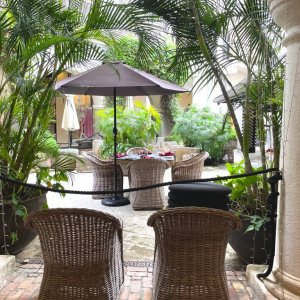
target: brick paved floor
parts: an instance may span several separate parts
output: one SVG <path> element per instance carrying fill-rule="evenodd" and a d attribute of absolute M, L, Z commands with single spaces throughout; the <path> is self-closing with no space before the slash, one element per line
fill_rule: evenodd
<path fill-rule="evenodd" d="M 34 264 L 30 263 L 28 264 L 18 264 L 15 272 L 9 276 L 7 282 L 0 290 L 0 300 L 11 300 L 15 299 L 22 300 L 37 299 L 38 294 L 43 272 L 43 264 Z M 150 300 L 152 296 L 152 267 L 137 267 L 127 266 L 125 269 L 125 280 L 121 291 L 119 300 Z M 226 274 L 227 274 L 229 290 L 231 300 L 258 300 L 251 288 L 247 283 L 245 276 L 245 272 L 231 271 L 227 271 Z"/>

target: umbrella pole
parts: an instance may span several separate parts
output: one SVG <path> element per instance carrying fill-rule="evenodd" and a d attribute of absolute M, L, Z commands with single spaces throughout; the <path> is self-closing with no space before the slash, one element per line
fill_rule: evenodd
<path fill-rule="evenodd" d="M 72 142 L 72 132 L 70 131 L 68 131 L 69 139 L 69 148 L 71 148 Z"/>
<path fill-rule="evenodd" d="M 114 126 L 113 130 L 114 140 L 114 184 L 115 198 L 117 198 L 117 123 L 116 106 L 116 88 L 114 87 L 113 103 L 114 113 Z"/>
<path fill-rule="evenodd" d="M 102 204 L 106 206 L 122 206 L 130 204 L 130 203 L 129 199 L 122 196 L 118 196 L 117 193 L 118 188 L 117 185 L 117 129 L 116 102 L 116 87 L 114 87 L 113 100 L 114 108 L 113 106 L 114 112 L 114 126 L 113 130 L 114 138 L 114 196 L 112 197 L 105 198 L 102 200 Z"/>

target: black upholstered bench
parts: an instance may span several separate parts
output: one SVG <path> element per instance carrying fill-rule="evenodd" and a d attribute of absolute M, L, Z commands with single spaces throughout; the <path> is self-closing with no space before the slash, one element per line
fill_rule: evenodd
<path fill-rule="evenodd" d="M 231 189 L 227 187 L 220 184 L 212 183 L 193 183 L 191 184 L 174 184 L 169 187 L 169 197 L 168 201 L 169 207 L 181 207 L 190 206 L 205 207 L 219 209 L 224 210 L 228 210 L 229 200 L 229 194 L 231 193 Z"/>

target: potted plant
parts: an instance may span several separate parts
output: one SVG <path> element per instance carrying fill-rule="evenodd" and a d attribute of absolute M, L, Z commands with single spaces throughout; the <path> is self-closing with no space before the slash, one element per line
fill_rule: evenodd
<path fill-rule="evenodd" d="M 56 95 L 53 86 L 64 70 L 75 65 L 83 66 L 89 61 L 102 60 L 104 56 L 103 44 L 116 43 L 108 31 L 115 28 L 129 30 L 142 39 L 139 49 L 141 60 L 146 64 L 152 48 L 158 42 L 156 31 L 159 27 L 151 32 L 145 32 L 144 28 L 151 26 L 151 18 L 145 15 L 137 16 L 134 10 L 129 6 L 115 4 L 111 1 L 95 1 L 87 8 L 84 3 L 70 3 L 66 6 L 63 1 L 37 0 L 30 3 L 26 0 L 14 1 L 8 0 L 0 13 L 1 22 L 0 27 L 0 71 L 1 75 L 0 86 L 0 160 L 1 174 L 26 183 L 32 171 L 36 174 L 36 182 L 59 188 L 61 181 L 67 180 L 66 163 L 69 164 L 69 154 L 60 152 L 54 139 L 48 131 L 54 124 L 54 107 L 53 100 Z M 29 190 L 19 185 L 4 181 L 1 186 L 2 192 L 1 208 L 4 212 L 5 221 L 1 230 L 0 247 L 4 251 L 6 244 L 11 244 L 17 240 L 21 241 L 19 226 L 22 218 L 29 210 L 28 201 L 32 199 L 34 204 L 44 201 L 44 194 L 41 201 L 37 200 L 41 195 L 37 190 Z M 54 161 L 53 173 L 44 161 L 51 157 Z M 9 225 L 15 223 L 17 232 L 13 229 L 3 226 L 6 221 Z M 10 252 L 16 252 L 21 250 L 11 250 Z M 143 39 L 148 41 L 143 44 Z"/>
<path fill-rule="evenodd" d="M 225 120 L 224 115 L 213 113 L 208 107 L 201 109 L 191 106 L 189 110 L 183 112 L 178 115 L 175 120 L 175 125 L 172 131 L 172 135 L 178 136 L 183 142 L 186 147 L 195 147 L 208 152 L 210 155 L 211 162 L 218 162 L 222 159 L 224 147 L 228 142 L 235 139 L 235 132 L 227 118 Z"/>
<path fill-rule="evenodd" d="M 266 263 L 267 258 L 270 253 L 272 240 L 271 237 L 271 231 L 267 208 L 268 189 L 263 187 L 263 175 L 256 175 L 254 176 L 230 179 L 220 182 L 233 190 L 230 195 L 231 205 L 231 210 L 235 212 L 235 214 L 241 218 L 243 225 L 241 229 L 232 232 L 229 237 L 229 243 L 241 259 L 247 263 L 256 263 L 261 264 Z M 239 163 L 231 164 L 227 163 L 226 167 L 230 175 L 244 174 L 245 172 L 244 162 L 240 161 Z M 261 170 L 263 168 L 255 168 L 253 171 Z"/>
<path fill-rule="evenodd" d="M 70 156 L 74 159 L 74 155 L 60 152 L 59 148 L 52 134 L 48 131 L 47 126 L 40 126 L 35 128 L 29 138 L 24 141 L 24 133 L 19 135 L 20 125 L 17 121 L 21 116 L 22 110 L 17 109 L 11 110 L 11 97 L 8 99 L 2 99 L 0 107 L 0 113 L 5 119 L 11 112 L 14 120 L 9 134 L 4 122 L 0 122 L 0 134 L 1 144 L 0 149 L 1 171 L 1 175 L 24 182 L 28 181 L 30 175 L 36 179 L 36 183 L 63 190 L 62 181 L 68 181 L 68 169 Z M 1 248 L 0 253 L 7 253 L 14 254 L 20 252 L 35 237 L 35 233 L 26 229 L 23 225 L 23 217 L 33 210 L 37 210 L 47 206 L 46 201 L 46 193 L 36 189 L 32 189 L 5 181 L 1 181 L 1 197 L 3 217 L 3 227 L 0 233 L 0 242 Z M 42 114 L 38 119 L 40 123 L 46 125 L 48 121 L 53 116 Z M 15 152 L 16 145 L 26 143 L 26 145 L 20 154 Z M 50 159 L 54 162 L 50 170 Z M 22 102 L 24 98 L 19 98 Z"/>

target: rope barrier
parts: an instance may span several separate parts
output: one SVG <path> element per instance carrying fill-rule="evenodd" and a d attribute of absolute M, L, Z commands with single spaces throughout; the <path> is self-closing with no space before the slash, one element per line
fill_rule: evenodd
<path fill-rule="evenodd" d="M 218 181 L 239 178 L 254 176 L 267 173 L 276 172 L 275 175 L 271 176 L 268 180 L 268 182 L 271 186 L 271 192 L 268 199 L 268 202 L 270 206 L 269 215 L 272 229 L 272 247 L 270 255 L 267 262 L 268 268 L 266 272 L 261 274 L 257 274 L 258 278 L 264 278 L 268 276 L 272 271 L 274 258 L 275 248 L 276 224 L 275 220 L 277 216 L 276 214 L 277 198 L 279 194 L 276 188 L 278 181 L 282 179 L 280 172 L 277 168 L 269 168 L 269 169 L 257 171 L 250 173 L 239 174 L 235 175 L 218 177 L 189 180 L 185 180 L 173 182 L 168 182 L 150 185 L 142 187 L 125 189 L 116 191 L 88 191 L 66 190 L 51 188 L 41 185 L 27 183 L 1 175 L 0 176 L 0 180 L 23 186 L 29 188 L 42 190 L 43 191 L 60 193 L 79 194 L 85 195 L 90 194 L 90 195 L 119 193 L 130 192 L 149 189 L 154 188 L 175 184 L 184 184 L 204 182 Z M 4 245 L 6 250 L 7 245 Z M 3 217 L 4 215 L 3 211 L 2 213 Z"/>
<path fill-rule="evenodd" d="M 2 175 L 0 175 L 0 180 L 29 188 L 43 190 L 41 191 L 69 194 L 94 195 L 105 194 L 119 193 L 132 192 L 141 190 L 145 190 L 155 188 L 176 184 L 187 184 L 192 183 L 207 182 L 225 180 L 239 178 L 248 177 L 267 173 L 274 172 L 279 172 L 278 168 L 271 168 L 263 170 L 248 173 L 240 174 L 228 176 L 224 176 L 209 178 L 197 179 L 191 180 L 173 181 L 144 186 L 136 188 L 131 188 L 114 191 L 115 190 L 103 191 L 88 191 L 68 190 L 52 188 L 41 185 L 26 183 L 19 180 L 10 178 Z"/>

